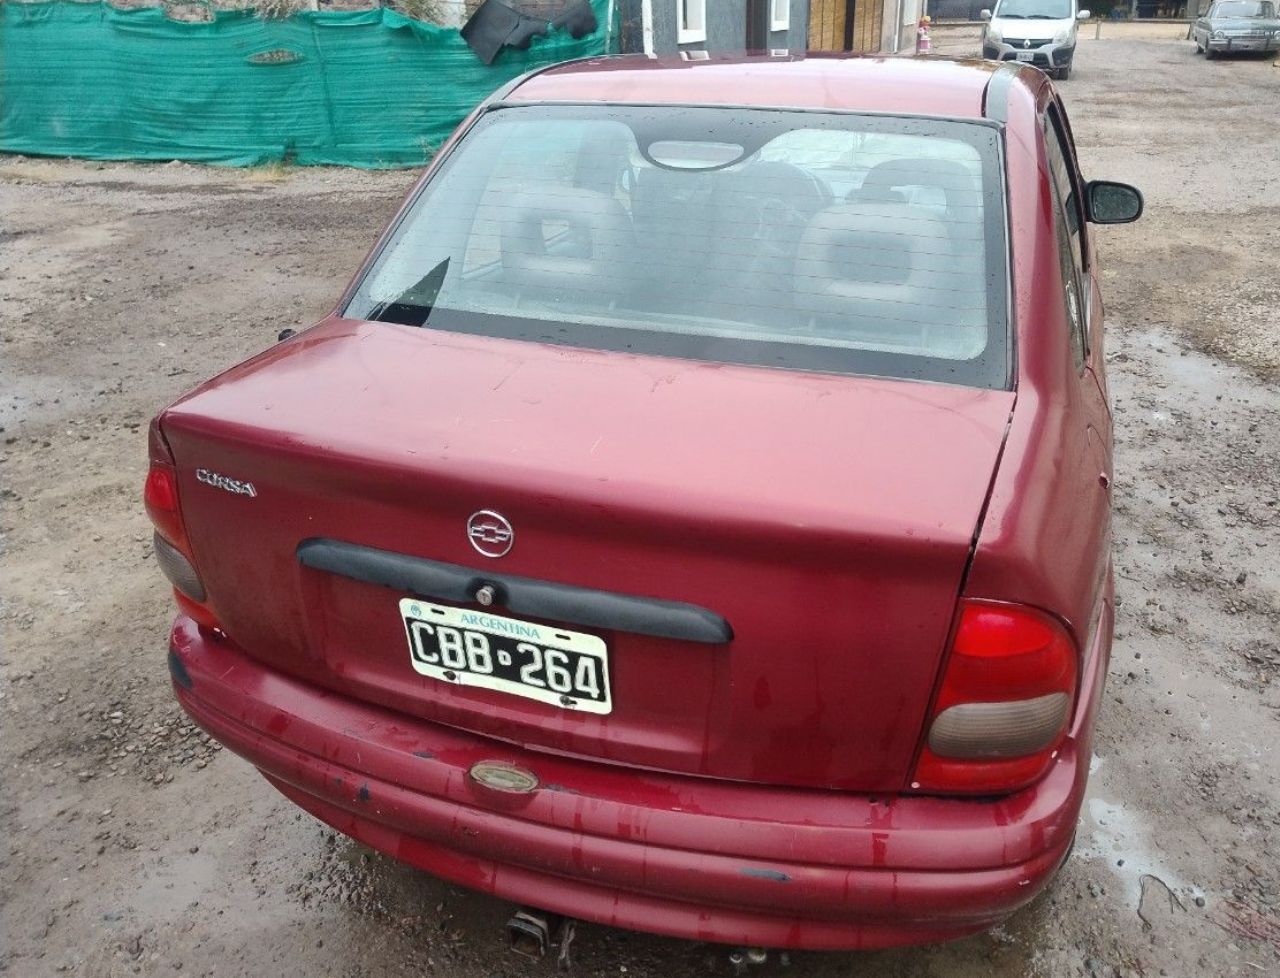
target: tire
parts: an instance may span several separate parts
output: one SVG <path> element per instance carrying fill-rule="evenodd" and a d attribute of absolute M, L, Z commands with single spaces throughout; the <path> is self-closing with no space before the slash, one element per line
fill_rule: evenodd
<path fill-rule="evenodd" d="M 1056 70 L 1055 74 L 1055 78 L 1060 81 L 1068 80 L 1071 72 L 1072 62 L 1070 61 Z"/>
<path fill-rule="evenodd" d="M 1211 60 L 1215 57 L 1215 53 L 1210 47 L 1207 41 L 1206 42 L 1203 51 L 1206 60 Z"/>

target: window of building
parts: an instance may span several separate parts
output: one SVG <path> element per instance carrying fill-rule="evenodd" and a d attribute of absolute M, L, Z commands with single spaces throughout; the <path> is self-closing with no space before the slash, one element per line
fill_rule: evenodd
<path fill-rule="evenodd" d="M 706 0 L 677 0 L 678 6 L 678 32 L 677 41 L 681 44 L 706 41 Z"/>
<path fill-rule="evenodd" d="M 770 0 L 770 30 L 777 31 L 789 29 L 790 17 L 790 0 Z"/>

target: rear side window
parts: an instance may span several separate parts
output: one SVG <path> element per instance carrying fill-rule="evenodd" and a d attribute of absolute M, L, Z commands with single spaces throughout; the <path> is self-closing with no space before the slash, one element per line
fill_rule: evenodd
<path fill-rule="evenodd" d="M 672 107 L 562 106 L 499 107 L 483 116 L 425 187 L 357 287 L 345 313 L 350 317 L 584 347 L 796 369 L 938 380 L 988 388 L 1008 384 L 1003 191 L 994 129 L 978 123 L 780 111 Z"/>
<path fill-rule="evenodd" d="M 1065 134 L 1063 125 L 1056 109 L 1051 106 L 1046 115 L 1045 133 L 1046 153 L 1052 177 L 1067 215 L 1072 246 L 1072 256 L 1079 274 L 1083 275 L 1085 238 L 1083 232 L 1084 219 L 1080 201 L 1075 189 L 1074 169 L 1069 160 L 1072 154 L 1071 145 Z"/>
<path fill-rule="evenodd" d="M 1083 370 L 1086 354 L 1084 335 L 1084 324 L 1076 268 L 1072 258 L 1073 244 L 1069 229 L 1069 221 L 1056 183 L 1052 183 L 1053 215 L 1064 300 L 1064 306 L 1067 316 L 1069 339 L 1074 363 L 1078 371 Z"/>
<path fill-rule="evenodd" d="M 1085 298 L 1087 291 L 1083 248 L 1087 239 L 1084 233 L 1084 220 L 1072 166 L 1069 162 L 1071 150 L 1056 109 L 1051 106 L 1046 116 L 1044 131 L 1046 154 L 1049 165 L 1055 201 L 1055 224 L 1059 242 L 1059 256 L 1063 266 L 1062 275 L 1065 288 L 1073 354 L 1077 368 L 1082 368 L 1087 354 L 1087 309 Z"/>

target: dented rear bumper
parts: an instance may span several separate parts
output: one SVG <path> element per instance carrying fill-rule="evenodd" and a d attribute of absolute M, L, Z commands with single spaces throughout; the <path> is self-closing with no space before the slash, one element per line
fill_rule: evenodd
<path fill-rule="evenodd" d="M 309 685 L 264 667 L 230 642 L 207 638 L 189 619 L 178 618 L 171 635 L 170 666 L 178 699 L 190 717 L 227 747 L 250 761 L 284 794 L 313 815 L 360 841 L 443 878 L 508 900 L 614 926 L 739 945 L 824 949 L 877 947 L 944 940 L 987 928 L 1033 898 L 1046 884 L 1069 850 L 1087 776 L 1088 740 L 1107 655 L 1091 655 L 1083 678 L 1088 692 L 1068 740 L 1047 777 L 1031 788 L 999 800 L 860 795 L 844 792 L 772 787 L 650 772 L 531 751 L 423 721 Z M 539 786 L 523 795 L 494 791 L 467 775 L 474 765 L 485 760 L 513 764 L 536 775 Z"/>

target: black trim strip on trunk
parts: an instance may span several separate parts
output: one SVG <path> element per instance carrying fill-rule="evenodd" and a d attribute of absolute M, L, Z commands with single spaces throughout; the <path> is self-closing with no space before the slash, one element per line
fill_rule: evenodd
<path fill-rule="evenodd" d="M 613 593 L 521 577 L 484 573 L 473 568 L 409 556 L 330 539 L 315 538 L 303 541 L 297 548 L 298 561 L 307 567 L 413 594 L 422 598 L 461 603 L 474 603 L 476 592 L 487 584 L 496 591 L 494 604 L 512 612 L 566 623 L 707 644 L 725 644 L 733 638 L 732 628 L 722 616 L 693 604 Z"/>

